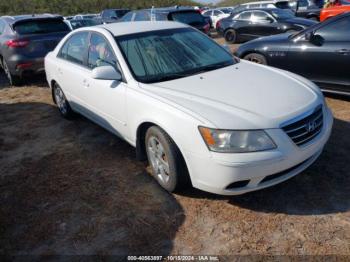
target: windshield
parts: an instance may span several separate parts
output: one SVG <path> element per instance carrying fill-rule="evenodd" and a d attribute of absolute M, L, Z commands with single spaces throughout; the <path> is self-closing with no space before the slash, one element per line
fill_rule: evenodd
<path fill-rule="evenodd" d="M 136 80 L 145 83 L 152 83 L 165 81 L 188 76 L 228 66 L 235 63 L 233 56 L 220 46 L 203 34 L 191 28 L 184 28 L 182 29 L 162 30 L 117 37 L 116 40 Z"/>
<path fill-rule="evenodd" d="M 295 16 L 291 10 L 287 10 L 277 9 L 271 11 L 273 16 L 278 19 L 286 19 L 295 18 Z"/>
<path fill-rule="evenodd" d="M 190 25 L 201 24 L 205 23 L 204 17 L 199 13 L 196 11 L 191 12 L 185 11 L 187 12 L 175 12 L 170 14 L 171 20 L 172 20 Z"/>
<path fill-rule="evenodd" d="M 17 33 L 21 35 L 34 34 L 43 34 L 57 32 L 71 31 L 63 20 L 55 19 L 38 19 L 36 20 L 31 20 L 27 21 L 19 22 L 15 24 L 14 29 Z"/>

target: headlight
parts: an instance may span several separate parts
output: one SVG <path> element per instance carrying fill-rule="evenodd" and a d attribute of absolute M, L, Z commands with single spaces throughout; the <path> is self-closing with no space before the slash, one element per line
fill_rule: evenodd
<path fill-rule="evenodd" d="M 214 129 L 203 127 L 199 127 L 200 132 L 205 142 L 210 150 L 215 152 L 230 153 L 240 153 L 261 151 L 275 149 L 276 147 L 275 143 L 272 140 L 263 130 L 226 130 Z"/>

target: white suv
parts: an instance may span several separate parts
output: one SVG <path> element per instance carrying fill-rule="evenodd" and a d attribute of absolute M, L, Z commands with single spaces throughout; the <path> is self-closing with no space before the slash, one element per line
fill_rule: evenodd
<path fill-rule="evenodd" d="M 306 79 L 288 72 L 234 58 L 229 52 L 202 33 L 186 25 L 173 22 L 130 22 L 79 29 L 67 35 L 45 59 L 47 80 L 52 89 L 53 97 L 62 115 L 67 118 L 78 112 L 135 146 L 139 158 L 147 157 L 152 168 L 154 176 L 161 186 L 170 191 L 176 190 L 190 182 L 194 187 L 214 193 L 228 195 L 240 194 L 274 185 L 295 176 L 314 162 L 320 154 L 331 132 L 333 118 L 318 87 Z"/>

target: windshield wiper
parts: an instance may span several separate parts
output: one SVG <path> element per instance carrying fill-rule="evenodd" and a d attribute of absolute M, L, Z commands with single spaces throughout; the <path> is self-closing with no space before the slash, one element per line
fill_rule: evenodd
<path fill-rule="evenodd" d="M 158 82 L 162 82 L 172 80 L 189 76 L 191 74 L 181 73 L 171 73 L 173 74 L 161 75 L 163 76 L 154 77 L 148 80 L 147 82 L 152 83 Z"/>
<path fill-rule="evenodd" d="M 198 74 L 214 70 L 218 69 L 232 65 L 234 64 L 230 61 L 231 62 L 227 62 L 215 64 L 206 66 L 199 68 L 200 69 L 195 72 L 197 74 Z"/>

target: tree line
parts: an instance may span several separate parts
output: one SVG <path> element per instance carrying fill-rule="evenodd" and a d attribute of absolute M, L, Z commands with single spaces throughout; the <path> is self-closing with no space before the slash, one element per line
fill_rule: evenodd
<path fill-rule="evenodd" d="M 51 13 L 65 15 L 69 15 L 81 13 L 99 13 L 101 10 L 109 8 L 121 8 L 136 9 L 149 8 L 153 6 L 158 7 L 180 5 L 200 5 L 193 0 L 0 0 L 0 15 L 32 14 L 37 13 Z"/>

